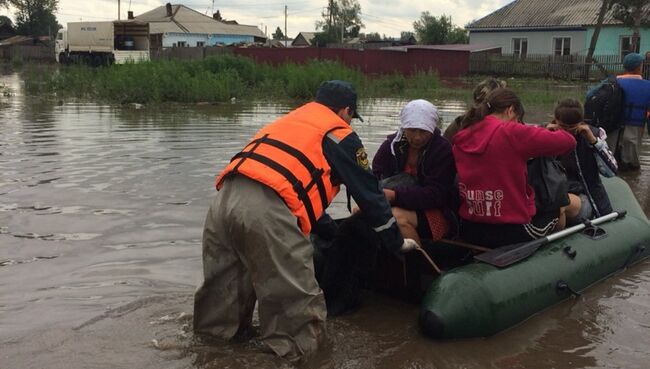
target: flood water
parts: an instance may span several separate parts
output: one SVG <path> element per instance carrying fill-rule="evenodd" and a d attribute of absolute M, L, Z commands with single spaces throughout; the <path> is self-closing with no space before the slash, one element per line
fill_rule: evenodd
<path fill-rule="evenodd" d="M 193 293 L 201 278 L 201 237 L 203 220 L 211 197 L 215 195 L 214 177 L 259 127 L 295 107 L 290 103 L 252 102 L 204 106 L 116 107 L 86 103 L 61 102 L 24 96 L 18 74 L 0 75 L 0 83 L 11 88 L 11 96 L 0 96 L 0 368 L 291 368 L 290 364 L 262 353 L 255 340 L 243 343 L 195 342 L 190 329 Z M 328 321 L 329 343 L 307 367 L 349 368 L 647 368 L 650 349 L 650 262 L 646 261 L 588 289 L 581 297 L 564 302 L 507 331 L 486 339 L 435 342 L 420 335 L 417 325 L 418 306 L 368 293 L 361 308 L 353 314 Z M 353 124 L 372 155 L 387 134 L 395 130 L 398 113 L 405 101 L 397 99 L 363 100 L 360 109 L 366 122 Z M 650 213 L 650 152 L 645 151 L 641 173 L 625 175 L 646 213 Z M 464 110 L 463 101 L 436 101 L 447 123 Z M 549 110 L 529 108 L 531 119 L 545 120 Z M 343 200 L 336 200 L 332 207 L 333 215 L 345 215 Z"/>

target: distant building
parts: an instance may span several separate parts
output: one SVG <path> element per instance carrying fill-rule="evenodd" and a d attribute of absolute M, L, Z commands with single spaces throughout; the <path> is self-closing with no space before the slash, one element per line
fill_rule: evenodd
<path fill-rule="evenodd" d="M 175 5 L 167 4 L 135 17 L 137 21 L 149 23 L 151 50 L 175 47 L 194 47 L 248 43 L 264 43 L 267 37 L 257 26 L 241 25 L 234 21 L 224 21 L 218 11 L 211 18 L 183 5 Z"/>
<path fill-rule="evenodd" d="M 18 35 L 3 39 L 0 43 L 0 47 L 19 46 L 17 45 L 28 46 L 48 46 L 50 40 L 49 36 L 28 36 Z"/>
<path fill-rule="evenodd" d="M 291 44 L 292 47 L 306 47 L 317 46 L 313 44 L 313 43 L 316 33 L 317 32 L 300 32 L 294 39 L 292 43 Z"/>
<path fill-rule="evenodd" d="M 469 32 L 470 44 L 490 44 L 500 46 L 504 54 L 514 54 L 524 57 L 529 54 L 553 55 L 560 56 L 577 54 L 586 55 L 595 28 L 602 0 L 583 0 L 577 1 L 555 0 L 517 0 L 470 24 L 466 28 Z M 632 30 L 613 18 L 611 10 L 605 16 L 595 51 L 595 55 L 624 55 L 632 51 L 631 46 Z M 636 52 L 650 50 L 650 29 L 644 26 L 641 30 L 640 47 Z M 644 8 L 645 19 L 650 18 L 650 4 Z"/>

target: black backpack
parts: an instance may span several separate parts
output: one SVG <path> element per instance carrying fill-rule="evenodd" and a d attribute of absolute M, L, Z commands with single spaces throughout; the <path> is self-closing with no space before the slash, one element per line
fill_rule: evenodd
<path fill-rule="evenodd" d="M 559 160 L 549 157 L 537 157 L 529 160 L 527 164 L 528 176 L 528 181 L 535 193 L 535 205 L 538 213 L 556 211 L 562 207 L 569 205 L 570 201 L 568 194 L 568 183 L 565 169 L 562 165 Z"/>
<path fill-rule="evenodd" d="M 593 126 L 601 127 L 608 133 L 617 130 L 621 125 L 623 116 L 624 98 L 623 90 L 617 81 L 616 77 L 610 76 L 588 92 L 586 98 L 584 107 L 585 113 L 585 120 Z"/>

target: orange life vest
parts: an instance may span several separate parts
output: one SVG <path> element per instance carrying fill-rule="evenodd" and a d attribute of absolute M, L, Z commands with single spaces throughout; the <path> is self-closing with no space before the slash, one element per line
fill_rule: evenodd
<path fill-rule="evenodd" d="M 322 143 L 325 136 L 330 134 L 341 140 L 352 132 L 351 127 L 342 119 L 326 106 L 313 102 L 297 109 L 261 129 L 245 147 L 242 151 L 235 155 L 227 167 L 221 172 L 216 181 L 217 190 L 221 188 L 224 178 L 233 173 L 241 174 L 265 185 L 276 191 L 296 217 L 303 233 L 307 234 L 339 191 L 339 187 L 331 184 L 331 169 L 322 151 Z"/>

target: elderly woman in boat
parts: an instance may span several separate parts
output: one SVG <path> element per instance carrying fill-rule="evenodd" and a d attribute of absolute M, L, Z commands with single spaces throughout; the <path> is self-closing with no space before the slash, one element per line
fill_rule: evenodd
<path fill-rule="evenodd" d="M 400 113 L 400 126 L 396 132 L 388 136 L 375 154 L 372 164 L 373 173 L 380 179 L 388 182 L 397 175 L 403 178 L 405 174 L 412 178 L 411 184 L 400 180 L 395 186 L 385 185 L 384 194 L 389 202 L 403 236 L 414 239 L 420 246 L 422 238 L 438 240 L 456 228 L 456 219 L 452 210 L 453 195 L 456 191 L 454 185 L 455 167 L 450 144 L 442 135 L 439 127 L 440 118 L 437 107 L 425 100 L 420 99 L 411 101 L 404 106 Z"/>

